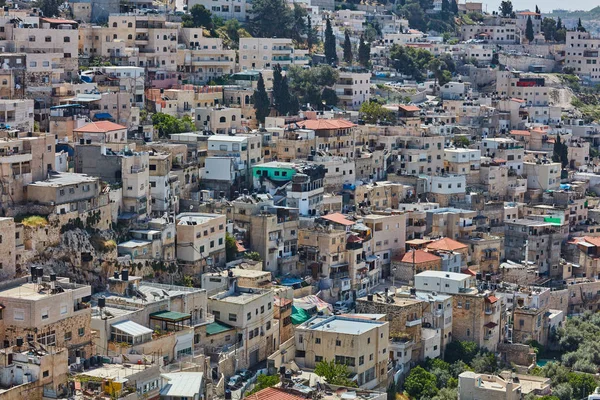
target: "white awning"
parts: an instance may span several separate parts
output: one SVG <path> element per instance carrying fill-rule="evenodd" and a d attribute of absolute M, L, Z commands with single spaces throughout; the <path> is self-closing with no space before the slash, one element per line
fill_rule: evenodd
<path fill-rule="evenodd" d="M 153 333 L 153 330 L 129 320 L 121 322 L 112 325 L 113 328 L 117 329 L 122 332 L 135 337 Z"/>

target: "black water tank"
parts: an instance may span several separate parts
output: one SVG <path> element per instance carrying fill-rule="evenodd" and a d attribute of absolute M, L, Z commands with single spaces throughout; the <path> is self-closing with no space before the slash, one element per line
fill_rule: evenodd
<path fill-rule="evenodd" d="M 83 362 L 84 369 L 89 369 L 90 367 L 90 361 L 88 359 L 84 359 Z"/>
<path fill-rule="evenodd" d="M 56 281 L 57 277 L 57 274 L 55 273 L 50 273 L 50 281 Z"/>
<path fill-rule="evenodd" d="M 477 272 L 476 275 L 476 279 L 477 281 L 481 281 L 482 280 L 482 276 L 483 276 L 481 272 Z"/>
<path fill-rule="evenodd" d="M 367 297 L 368 301 L 373 301 L 373 296 L 372 294 L 368 294 Z"/>
<path fill-rule="evenodd" d="M 119 273 L 118 271 L 114 271 L 113 276 L 114 279 L 119 279 Z"/>
<path fill-rule="evenodd" d="M 24 342 L 23 338 L 21 337 L 17 337 L 16 342 L 17 347 L 22 347 Z"/>
<path fill-rule="evenodd" d="M 106 306 L 106 301 L 105 297 L 100 297 L 98 300 L 98 307 L 103 308 Z"/>
<path fill-rule="evenodd" d="M 4 340 L 3 343 L 3 348 L 7 348 L 10 347 L 10 341 L 8 340 Z"/>
<path fill-rule="evenodd" d="M 37 276 L 41 278 L 42 276 L 43 278 L 44 271 L 42 267 L 39 267 L 37 270 Z"/>
<path fill-rule="evenodd" d="M 128 281 L 129 276 L 129 272 L 128 269 L 123 269 L 121 273 L 121 277 L 122 281 Z"/>
<path fill-rule="evenodd" d="M 486 274 L 485 277 L 488 282 L 492 280 L 492 278 L 491 274 Z"/>
<path fill-rule="evenodd" d="M 37 276 L 37 267 L 33 266 L 31 268 L 31 275 L 32 279 L 36 280 L 35 279 Z"/>
<path fill-rule="evenodd" d="M 410 288 L 410 295 L 416 295 L 416 288 Z"/>

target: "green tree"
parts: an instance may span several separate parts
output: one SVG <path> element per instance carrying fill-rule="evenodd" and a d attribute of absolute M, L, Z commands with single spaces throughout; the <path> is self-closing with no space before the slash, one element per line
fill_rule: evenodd
<path fill-rule="evenodd" d="M 182 15 L 183 26 L 188 28 L 192 27 L 194 28 L 203 27 L 207 29 L 213 29 L 212 15 L 210 11 L 206 9 L 203 5 L 197 4 L 190 8 L 189 14 Z"/>
<path fill-rule="evenodd" d="M 536 14 L 541 14 L 541 12 L 538 6 L 536 4 L 535 9 Z"/>
<path fill-rule="evenodd" d="M 528 18 L 526 24 L 525 36 L 529 43 L 530 42 L 531 43 L 533 41 L 534 37 L 533 23 L 530 15 Z"/>
<path fill-rule="evenodd" d="M 552 160 L 555 162 L 560 162 L 563 169 L 567 166 L 569 162 L 568 155 L 568 146 L 562 142 L 560 135 L 558 135 L 553 146 L 553 151 Z"/>
<path fill-rule="evenodd" d="M 450 72 L 445 69 L 446 65 L 443 61 L 438 58 L 433 58 L 427 63 L 426 68 L 433 74 L 434 78 L 434 93 L 437 92 L 438 85 L 441 87 L 447 83 L 451 80 L 451 76 Z"/>
<path fill-rule="evenodd" d="M 576 399 L 580 399 L 586 397 L 593 392 L 597 385 L 597 381 L 593 375 L 585 374 L 581 373 L 571 372 L 568 376 L 568 382 L 573 390 L 573 394 Z"/>
<path fill-rule="evenodd" d="M 447 18 L 450 14 L 450 4 L 449 0 L 442 0 L 441 10 L 443 19 L 444 18 Z"/>
<path fill-rule="evenodd" d="M 254 0 L 252 4 L 251 18 L 249 25 L 251 34 L 256 37 L 275 38 L 287 38 L 291 37 L 290 32 L 290 27 L 293 26 L 293 18 L 292 11 L 285 0 Z"/>
<path fill-rule="evenodd" d="M 494 353 L 489 352 L 487 353 L 481 353 L 474 357 L 471 363 L 471 365 L 475 372 L 480 373 L 495 373 L 498 368 L 498 359 Z"/>
<path fill-rule="evenodd" d="M 179 133 L 194 131 L 195 129 L 194 121 L 188 116 L 184 116 L 183 118 L 179 119 L 173 116 L 167 114 L 161 113 L 156 113 L 152 115 L 152 123 L 159 134 L 159 137 L 162 138 L 166 137 L 172 134 Z"/>
<path fill-rule="evenodd" d="M 287 93 L 284 93 L 283 82 L 282 68 L 280 64 L 276 64 L 273 70 L 273 89 L 272 87 L 273 104 L 274 108 L 278 111 L 280 115 L 284 115 L 287 111 L 287 101 L 288 103 Z"/>
<path fill-rule="evenodd" d="M 541 26 L 541 30 L 543 34 L 546 41 L 553 41 L 555 40 L 555 36 L 557 29 L 557 25 L 556 21 L 552 18 L 545 17 L 542 21 Z"/>
<path fill-rule="evenodd" d="M 457 0 L 452 0 L 451 3 L 451 12 L 456 15 L 458 14 L 459 10 L 457 2 Z"/>
<path fill-rule="evenodd" d="M 361 66 L 368 68 L 370 64 L 370 45 L 365 41 L 363 36 L 361 35 L 359 43 L 358 52 L 358 60 Z"/>
<path fill-rule="evenodd" d="M 396 114 L 392 111 L 385 108 L 382 105 L 375 101 L 367 101 L 362 104 L 360 108 L 360 114 L 362 119 L 368 124 L 376 124 L 381 122 L 385 122 L 396 123 Z"/>
<path fill-rule="evenodd" d="M 423 72 L 426 70 L 426 66 L 433 57 L 431 53 L 427 50 L 397 45 L 393 45 L 390 50 L 390 57 L 393 67 L 399 72 L 404 75 L 410 76 L 419 82 L 423 81 L 425 76 Z"/>
<path fill-rule="evenodd" d="M 317 40 L 317 35 L 316 30 L 312 25 L 312 19 L 310 15 L 308 15 L 307 18 L 307 45 L 309 52 L 312 51 L 313 46 L 316 44 Z"/>
<path fill-rule="evenodd" d="M 43 16 L 48 17 L 55 17 L 59 15 L 60 6 L 65 2 L 61 0 L 40 0 L 35 4 L 43 14 Z"/>
<path fill-rule="evenodd" d="M 558 17 L 556 25 L 556 29 L 559 30 L 563 29 L 562 22 L 561 18 L 559 17 Z"/>
<path fill-rule="evenodd" d="M 293 11 L 292 16 L 293 23 L 291 27 L 290 37 L 298 43 L 302 43 L 304 35 L 307 33 L 307 25 L 306 23 L 308 14 L 305 8 L 301 6 L 297 3 L 294 3 Z"/>
<path fill-rule="evenodd" d="M 332 64 L 337 63 L 336 40 L 332 28 L 330 19 L 328 17 L 326 21 L 325 37 L 324 48 L 325 52 L 325 56 L 327 63 Z"/>
<path fill-rule="evenodd" d="M 262 261 L 262 259 L 259 253 L 254 251 L 255 252 L 249 252 L 244 255 L 244 258 L 249 259 L 255 261 Z"/>
<path fill-rule="evenodd" d="M 329 88 L 333 87 L 338 78 L 339 74 L 335 69 L 328 65 L 320 65 L 312 68 L 307 69 L 297 66 L 291 66 L 287 72 L 287 78 L 290 91 L 292 95 L 292 99 L 296 98 L 299 103 L 305 104 L 309 103 L 316 108 L 320 108 L 322 103 L 323 98 Z"/>
<path fill-rule="evenodd" d="M 429 397 L 433 397 L 438 393 L 437 380 L 435 376 L 421 367 L 420 365 L 411 370 L 405 381 L 404 386 L 406 392 L 414 399 L 419 399 L 424 396 Z"/>
<path fill-rule="evenodd" d="M 216 31 L 219 37 L 223 40 L 223 44 L 233 49 L 239 49 L 239 39 L 246 37 L 252 37 L 241 25 L 237 19 L 229 19 L 220 27 Z"/>
<path fill-rule="evenodd" d="M 467 364 L 470 364 L 475 356 L 478 354 L 479 350 L 475 342 L 461 341 L 454 340 L 447 345 L 444 357 L 445 361 L 451 364 L 456 362 L 460 360 Z"/>
<path fill-rule="evenodd" d="M 509 0 L 503 0 L 500 5 L 499 7 L 499 11 L 501 16 L 507 18 L 512 16 L 513 12 L 513 6 L 511 1 Z"/>
<path fill-rule="evenodd" d="M 237 243 L 234 237 L 227 232 L 226 235 L 225 241 L 226 261 L 229 262 L 235 260 L 237 256 L 238 251 L 237 248 Z"/>
<path fill-rule="evenodd" d="M 443 388 L 431 399 L 434 400 L 457 400 L 458 398 L 458 392 L 456 388 Z"/>
<path fill-rule="evenodd" d="M 343 47 L 343 57 L 345 62 L 349 64 L 351 64 L 353 60 L 352 47 L 352 46 L 349 35 L 349 31 L 347 29 L 345 32 L 345 37 Z"/>
<path fill-rule="evenodd" d="M 249 392 L 245 394 L 247 396 L 255 393 L 261 390 L 277 385 L 280 381 L 279 375 L 269 375 L 261 374 L 258 375 L 255 387 Z"/>
<path fill-rule="evenodd" d="M 571 400 L 573 397 L 573 388 L 567 383 L 563 383 L 553 387 L 552 394 L 559 400 Z"/>
<path fill-rule="evenodd" d="M 577 26 L 576 31 L 581 32 L 586 32 L 586 30 L 584 26 L 582 24 L 581 17 L 580 19 L 579 17 Z"/>
<path fill-rule="evenodd" d="M 402 7 L 402 13 L 409 22 L 409 27 L 423 31 L 427 31 L 427 21 L 426 15 L 423 8 L 417 3 L 411 3 Z"/>
<path fill-rule="evenodd" d="M 259 73 L 259 77 L 256 90 L 254 92 L 254 108 L 256 113 L 256 117 L 259 122 L 264 123 L 265 118 L 269 115 L 270 111 L 270 102 L 265 87 L 264 79 L 263 78 L 262 73 Z"/>
<path fill-rule="evenodd" d="M 328 361 L 324 360 L 317 363 L 314 370 L 315 374 L 324 378 L 328 384 L 335 385 L 356 387 L 357 386 L 355 382 L 349 379 L 350 371 L 346 365 L 342 364 L 336 364 L 334 360 Z"/>

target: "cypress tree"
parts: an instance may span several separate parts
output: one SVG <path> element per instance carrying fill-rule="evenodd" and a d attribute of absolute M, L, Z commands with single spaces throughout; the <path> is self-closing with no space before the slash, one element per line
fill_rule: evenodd
<path fill-rule="evenodd" d="M 459 11 L 458 7 L 457 0 L 452 0 L 451 5 L 451 12 L 456 15 Z"/>
<path fill-rule="evenodd" d="M 528 17 L 526 25 L 525 36 L 528 41 L 528 42 L 532 42 L 534 38 L 533 23 L 530 15 Z"/>
<path fill-rule="evenodd" d="M 268 96 L 265 87 L 264 79 L 263 78 L 262 73 L 259 73 L 259 77 L 256 90 L 254 92 L 254 108 L 256 112 L 256 117 L 259 122 L 264 123 L 265 119 L 270 113 L 270 104 Z"/>
<path fill-rule="evenodd" d="M 325 37 L 324 49 L 325 51 L 325 56 L 327 63 L 332 64 L 337 62 L 336 43 L 335 37 L 332 30 L 331 23 L 329 17 L 326 22 Z"/>
<path fill-rule="evenodd" d="M 287 101 L 285 94 L 283 90 L 283 82 L 282 69 L 280 64 L 276 64 L 274 68 L 273 77 L 273 102 L 274 107 L 281 115 L 285 115 L 286 111 Z"/>
<path fill-rule="evenodd" d="M 353 59 L 352 48 L 348 31 L 347 29 L 345 32 L 345 38 L 343 46 L 343 56 L 344 60 L 346 63 L 351 64 Z"/>
<path fill-rule="evenodd" d="M 358 52 L 358 56 L 359 62 L 363 67 L 368 67 L 370 62 L 370 45 L 366 42 L 365 41 L 363 35 L 361 35 L 360 40 Z"/>

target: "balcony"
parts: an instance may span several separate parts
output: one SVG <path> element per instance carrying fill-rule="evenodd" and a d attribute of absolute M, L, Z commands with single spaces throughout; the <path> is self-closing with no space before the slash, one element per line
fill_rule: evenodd
<path fill-rule="evenodd" d="M 227 65 L 233 63 L 233 60 L 232 60 L 227 57 L 222 58 L 218 57 L 217 58 L 211 57 L 197 57 L 191 59 L 191 64 L 194 66 L 220 65 Z"/>
<path fill-rule="evenodd" d="M 418 318 L 420 319 L 416 319 L 409 321 L 408 319 L 406 322 L 405 326 L 408 327 L 412 327 L 417 326 L 422 324 L 422 319 Z"/>

